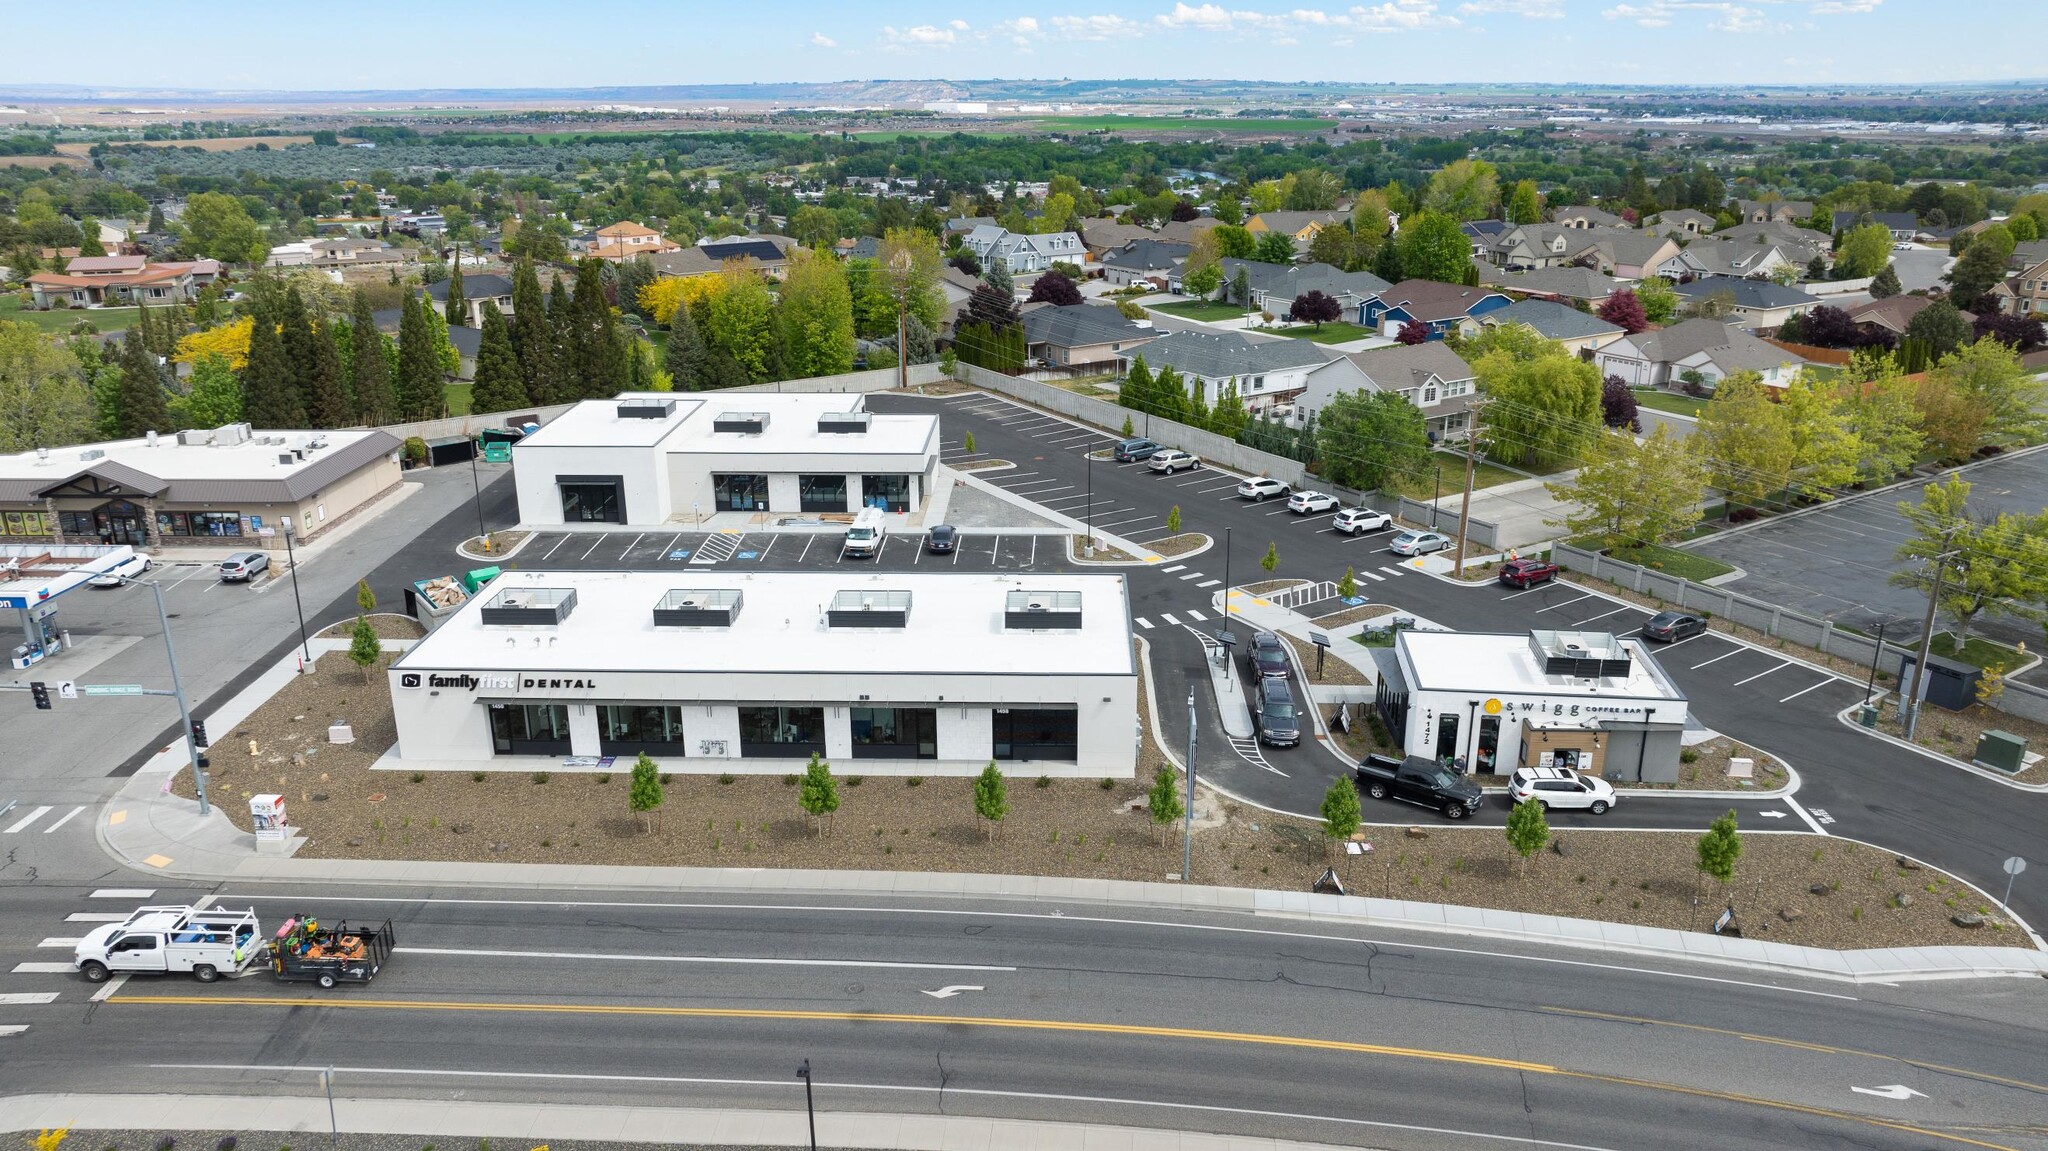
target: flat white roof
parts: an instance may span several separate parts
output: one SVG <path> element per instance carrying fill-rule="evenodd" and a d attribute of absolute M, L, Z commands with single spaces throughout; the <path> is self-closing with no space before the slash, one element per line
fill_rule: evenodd
<path fill-rule="evenodd" d="M 1618 643 L 1631 662 L 1627 679 L 1577 679 L 1547 675 L 1531 649 L 1529 633 L 1514 634 L 1405 630 L 1396 637 L 1411 676 L 1409 686 L 1412 690 L 1463 691 L 1492 694 L 1541 694 L 1681 700 L 1685 698 L 1655 666 L 1642 641 L 1623 639 Z"/>
<path fill-rule="evenodd" d="M 44 480 L 54 483 L 97 463 L 110 462 L 125 465 L 162 480 L 270 480 L 286 478 L 329 457 L 338 450 L 377 433 L 371 430 L 257 430 L 252 431 L 247 442 L 226 445 L 181 443 L 178 433 L 160 433 L 153 447 L 143 438 L 48 448 L 46 458 L 39 458 L 35 450 L 0 456 L 0 479 Z M 327 446 L 281 464 L 278 458 L 317 441 Z M 102 456 L 84 458 L 96 451 Z"/>
<path fill-rule="evenodd" d="M 723 392 L 719 393 L 624 393 L 613 399 L 585 400 L 514 445 L 515 452 L 522 447 L 657 447 L 668 453 L 719 454 L 917 454 L 934 447 L 937 415 L 868 413 L 868 428 L 859 434 L 819 432 L 817 424 L 821 414 L 864 412 L 864 396 L 858 393 L 787 393 Z M 761 433 L 716 432 L 713 425 L 719 417 L 737 413 L 764 413 L 768 418 Z M 621 403 L 674 403 L 674 412 L 661 420 L 618 415 Z"/>
<path fill-rule="evenodd" d="M 501 576 L 393 664 L 396 668 L 483 672 L 871 673 L 876 674 L 1117 675 L 1134 673 L 1125 577 L 1107 574 L 911 574 L 870 572 L 732 574 L 687 569 L 656 572 L 515 571 Z M 739 592 L 743 604 L 730 627 L 657 627 L 652 611 L 668 592 L 676 590 Z M 577 595 L 572 612 L 558 625 L 512 626 L 483 623 L 483 609 L 507 590 L 568 589 Z M 1080 593 L 1079 629 L 1017 630 L 1004 626 L 1007 595 L 1017 590 Z M 839 593 L 910 593 L 906 628 L 827 627 L 827 611 Z"/>

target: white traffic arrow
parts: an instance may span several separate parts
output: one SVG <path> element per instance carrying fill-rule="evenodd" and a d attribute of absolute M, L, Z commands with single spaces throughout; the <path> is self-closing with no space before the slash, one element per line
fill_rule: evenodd
<path fill-rule="evenodd" d="M 1775 810 L 1766 810 L 1759 813 L 1760 817 L 1769 818 L 1786 818 L 1786 812 Z"/>
<path fill-rule="evenodd" d="M 964 992 L 975 991 L 984 991 L 985 987 L 978 985 L 950 985 L 937 990 L 921 990 L 921 994 L 940 999 L 950 998 Z"/>
<path fill-rule="evenodd" d="M 1902 1101 L 1914 1097 L 1928 1097 L 1922 1093 L 1903 1085 L 1896 1084 L 1870 1088 L 1851 1086 L 1854 1092 Z"/>

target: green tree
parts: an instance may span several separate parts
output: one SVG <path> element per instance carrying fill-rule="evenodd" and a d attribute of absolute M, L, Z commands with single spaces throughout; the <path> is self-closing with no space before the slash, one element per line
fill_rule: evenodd
<path fill-rule="evenodd" d="M 1514 805 L 1506 819 L 1504 831 L 1510 845 L 1520 858 L 1522 874 L 1526 877 L 1529 861 L 1549 843 L 1551 832 L 1542 802 L 1532 799 Z"/>
<path fill-rule="evenodd" d="M 509 328 L 495 302 L 485 302 L 481 335 L 473 381 L 471 411 L 476 414 L 510 412 L 528 405 Z"/>
<path fill-rule="evenodd" d="M 1960 307 L 1974 310 L 1977 301 L 1994 286 L 2006 278 L 2006 264 L 2015 245 L 2010 232 L 2001 225 L 1994 224 L 1980 232 L 1946 276 L 1951 285 L 1950 298 Z"/>
<path fill-rule="evenodd" d="M 359 287 L 352 295 L 350 335 L 353 351 L 350 368 L 355 419 L 364 424 L 377 426 L 391 421 L 395 406 L 386 347 L 388 340 L 377 328 L 368 293 Z"/>
<path fill-rule="evenodd" d="M 356 595 L 356 600 L 360 613 L 367 615 L 376 613 L 377 599 L 366 579 L 361 579 L 358 584 Z"/>
<path fill-rule="evenodd" d="M 854 356 L 854 328 L 851 296 L 845 272 L 834 256 L 814 254 L 794 259 L 778 292 L 784 342 L 784 368 L 789 378 L 835 375 L 852 371 Z"/>
<path fill-rule="evenodd" d="M 1986 414 L 1986 432 L 1988 437 L 2036 438 L 2048 431 L 2048 386 L 2021 363 L 2017 350 L 1995 339 L 1981 339 L 1940 360 L 1931 373 L 1952 387 L 1958 394 L 1980 402 Z"/>
<path fill-rule="evenodd" d="M 357 665 L 363 676 L 366 685 L 369 681 L 369 670 L 379 663 L 383 655 L 382 644 L 372 624 L 363 616 L 359 615 L 351 630 L 350 646 L 347 654 L 350 661 Z"/>
<path fill-rule="evenodd" d="M 1235 441 L 1249 418 L 1238 389 L 1236 379 L 1232 377 L 1225 385 L 1208 415 L 1207 427 L 1209 431 Z"/>
<path fill-rule="evenodd" d="M 2004 225 L 2013 238 L 2016 244 L 2033 242 L 2041 238 L 2040 226 L 2033 216 L 2022 213 L 2011 215 L 2005 222 Z"/>
<path fill-rule="evenodd" d="M 1296 252 L 1292 238 L 1284 233 L 1273 231 L 1257 233 L 1257 240 L 1251 259 L 1264 263 L 1287 265 L 1295 262 Z"/>
<path fill-rule="evenodd" d="M 1712 399 L 1701 412 L 1696 433 L 1713 483 L 1727 493 L 1730 510 L 1738 503 L 1754 507 L 1780 492 L 1790 480 L 1795 460 L 1795 445 L 1783 410 L 1772 399 L 1769 389 L 1754 372 L 1737 372 L 1721 380 Z"/>
<path fill-rule="evenodd" d="M 263 229 L 253 220 L 239 199 L 225 192 L 202 192 L 188 197 L 179 225 L 187 247 L 200 255 L 231 263 L 262 264 L 268 255 L 269 245 Z"/>
<path fill-rule="evenodd" d="M 1897 359 L 1878 348 L 1856 352 L 1845 375 L 1845 420 L 1860 452 L 1857 468 L 1859 474 L 1883 479 L 1902 473 L 1918 460 L 1927 438 L 1922 429 L 1923 417 L 1916 404 L 1915 387 L 1903 378 Z"/>
<path fill-rule="evenodd" d="M 1850 279 L 1875 276 L 1889 265 L 1893 241 L 1890 232 L 1884 225 L 1874 222 L 1857 226 L 1845 232 L 1836 247 L 1834 270 L 1837 278 Z"/>
<path fill-rule="evenodd" d="M 1368 189 L 1358 193 L 1353 202 L 1351 220 L 1353 270 L 1363 270 L 1373 266 L 1386 246 L 1392 229 L 1391 211 L 1387 196 L 1379 189 Z"/>
<path fill-rule="evenodd" d="M 513 277 L 513 309 L 511 333 L 518 358 L 523 389 L 530 403 L 541 405 L 552 404 L 556 391 L 553 367 L 554 356 L 545 300 L 532 261 L 523 259 L 515 267 Z"/>
<path fill-rule="evenodd" d="M 1562 344 L 1541 338 L 1523 325 L 1492 329 L 1473 343 L 1473 369 L 1486 405 L 1481 423 L 1488 456 L 1541 471 L 1572 462 L 1603 425 L 1601 398 L 1603 383 L 1598 368 L 1566 350 Z"/>
<path fill-rule="evenodd" d="M 1432 175 L 1423 197 L 1424 210 L 1448 216 L 1454 223 L 1490 217 L 1500 200 L 1498 175 L 1493 165 L 1482 160 L 1460 159 L 1447 164 Z"/>
<path fill-rule="evenodd" d="M 138 328 L 131 328 L 125 333 L 120 361 L 121 381 L 119 395 L 120 437 L 138 437 L 149 431 L 168 432 L 172 430 L 162 379 L 162 369 L 156 357 L 146 349 Z"/>
<path fill-rule="evenodd" d="M 1792 465 L 1794 474 L 1806 484 L 1819 487 L 1845 487 L 1856 480 L 1863 452 L 1848 418 L 1846 397 L 1833 384 L 1820 382 L 1802 370 L 1779 394 L 1779 403 L 1793 448 Z"/>
<path fill-rule="evenodd" d="M 1275 571 L 1279 562 L 1279 555 L 1277 551 L 1277 543 L 1269 542 L 1268 548 L 1260 560 L 1260 566 L 1269 574 Z"/>
<path fill-rule="evenodd" d="M 259 307 L 254 315 L 248 359 L 241 374 L 245 418 L 257 428 L 284 429 L 304 427 L 307 421 L 275 321 L 265 310 Z"/>
<path fill-rule="evenodd" d="M 830 209 L 817 205 L 802 205 L 792 214 L 789 221 L 789 234 L 806 247 L 813 248 L 831 247 L 841 236 L 837 214 Z"/>
<path fill-rule="evenodd" d="M 603 279 L 603 262 L 592 257 L 579 262 L 572 299 L 571 354 L 574 375 L 571 382 L 581 387 L 576 398 L 601 398 L 624 390 L 626 362 L 620 354 L 613 311 L 605 297 Z M 767 335 L 765 321 L 761 326 L 760 337 L 765 345 Z"/>
<path fill-rule="evenodd" d="M 664 350 L 664 366 L 677 390 L 698 391 L 705 389 L 708 351 L 697 328 L 690 307 L 678 307 L 671 318 L 668 341 Z"/>
<path fill-rule="evenodd" d="M 1005 781 L 995 762 L 991 760 L 977 778 L 973 786 L 973 801 L 977 816 L 984 821 L 988 838 L 991 843 L 996 836 L 997 827 L 1009 811 Z"/>
<path fill-rule="evenodd" d="M 1343 576 L 1338 582 L 1337 587 L 1339 597 L 1345 599 L 1355 598 L 1357 594 L 1357 587 L 1355 570 L 1348 566 Z"/>
<path fill-rule="evenodd" d="M 1676 539 L 1701 520 L 1700 497 L 1707 480 L 1705 465 L 1690 437 L 1672 438 L 1662 423 L 1641 443 L 1625 427 L 1601 432 L 1587 451 L 1588 460 L 1569 479 L 1544 485 L 1553 497 L 1573 507 L 1557 524 L 1574 538 L 1593 534 L 1604 548 L 1637 548 Z"/>
<path fill-rule="evenodd" d="M 85 257 L 102 257 L 108 254 L 99 236 L 100 223 L 90 215 L 81 219 L 79 227 L 83 239 L 79 247 L 79 255 Z"/>
<path fill-rule="evenodd" d="M 1890 577 L 1891 584 L 1930 594 L 1937 564 L 1942 572 L 1941 597 L 1935 607 L 1953 622 L 1957 648 L 1967 639 L 1975 620 L 1986 612 L 2033 620 L 2044 618 L 2040 604 L 2048 595 L 2048 513 L 2029 517 L 2005 511 L 1992 517 L 1968 507 L 1972 485 L 1958 475 L 1924 486 L 1920 503 L 1901 502 L 1898 506 L 1914 533 L 1897 549 L 1896 556 L 1903 566 Z"/>
<path fill-rule="evenodd" d="M 1541 223 L 1542 213 L 1541 203 L 1535 181 L 1525 179 L 1516 184 L 1510 198 L 1506 214 L 1507 222 L 1517 225 Z"/>
<path fill-rule="evenodd" d="M 638 756 L 631 771 L 629 791 L 629 809 L 641 820 L 644 831 L 652 831 L 654 819 L 665 798 L 664 791 L 655 761 L 643 750 Z"/>
<path fill-rule="evenodd" d="M 1229 259 L 1252 259 L 1257 247 L 1257 237 L 1242 225 L 1221 224 L 1210 230 L 1215 240 L 1219 257 Z"/>
<path fill-rule="evenodd" d="M 173 414 L 180 427 L 213 428 L 241 421 L 243 409 L 242 386 L 225 358 L 217 355 L 207 355 L 195 363 L 187 380 L 187 393 L 170 401 Z"/>
<path fill-rule="evenodd" d="M 1963 319 L 1957 307 L 1946 300 L 1936 300 L 1920 310 L 1908 321 L 1902 341 L 1902 352 L 1907 342 L 1917 345 L 1925 356 L 1927 364 L 1906 366 L 1906 371 L 1917 371 L 1954 353 L 1970 341 L 1972 333 L 1969 323 Z"/>
<path fill-rule="evenodd" d="M 1873 299 L 1887 299 L 1901 294 L 1903 288 L 1894 267 L 1888 263 L 1873 279 L 1869 292 Z"/>
<path fill-rule="evenodd" d="M 1382 489 L 1402 479 L 1424 473 L 1430 450 L 1426 421 L 1420 409 L 1396 393 L 1355 391 L 1336 394 L 1318 415 L 1316 430 L 1316 454 L 1324 475 L 1331 483 L 1364 491 Z"/>
<path fill-rule="evenodd" d="M 1353 236 L 1348 227 L 1341 223 L 1332 223 L 1317 230 L 1310 242 L 1307 253 L 1309 261 L 1329 265 L 1340 270 L 1350 270 L 1355 266 L 1356 248 Z"/>
<path fill-rule="evenodd" d="M 314 319 L 305 346 L 308 360 L 303 369 L 307 414 L 311 426 L 317 428 L 341 428 L 351 423 L 346 382 L 334 339 L 324 319 Z"/>
<path fill-rule="evenodd" d="M 464 288 L 464 277 L 461 261 L 461 251 L 458 245 L 452 262 L 444 308 L 444 319 L 450 327 L 466 325 L 469 317 Z"/>
<path fill-rule="evenodd" d="M 1331 784 L 1321 802 L 1320 811 L 1323 821 L 1322 832 L 1326 841 L 1332 845 L 1347 840 L 1356 832 L 1362 821 L 1362 811 L 1356 785 L 1350 778 L 1340 775 Z"/>
<path fill-rule="evenodd" d="M 772 339 L 769 322 L 773 306 L 768 286 L 757 274 L 741 271 L 726 272 L 727 282 L 725 288 L 706 299 L 706 316 L 702 331 L 709 350 L 726 354 L 742 368 L 751 381 L 767 379 L 769 347 Z"/>
<path fill-rule="evenodd" d="M 1676 318 L 1680 304 L 1680 298 L 1671 283 L 1659 276 L 1646 276 L 1634 289 L 1638 303 L 1642 306 L 1645 318 L 1651 323 L 1657 325 L 1668 325 Z"/>
<path fill-rule="evenodd" d="M 1150 412 L 1154 387 L 1154 378 L 1142 354 L 1133 358 L 1132 364 L 1119 388 L 1118 399 L 1120 406 Z"/>
<path fill-rule="evenodd" d="M 1460 227 L 1458 219 L 1439 212 L 1425 211 L 1404 222 L 1395 243 L 1401 276 L 1454 284 L 1463 284 L 1472 268 L 1470 242 Z"/>
<path fill-rule="evenodd" d="M 95 438 L 95 414 L 85 368 L 74 351 L 55 344 L 33 324 L 0 318 L 0 452 L 12 453 L 75 444 Z M 90 352 L 97 362 L 97 348 L 89 348 Z"/>
<path fill-rule="evenodd" d="M 1223 284 L 1223 273 L 1219 264 L 1212 262 L 1182 273 L 1182 287 L 1187 294 L 1199 297 L 1207 297 L 1216 291 Z"/>
<path fill-rule="evenodd" d="M 1147 794 L 1148 812 L 1158 834 L 1160 847 L 1165 845 L 1167 829 L 1174 821 L 1180 819 L 1186 811 L 1182 801 L 1177 773 L 1171 768 L 1163 765 L 1157 769 L 1152 785 Z"/>
<path fill-rule="evenodd" d="M 1169 534 L 1179 534 L 1183 523 L 1182 514 L 1179 505 L 1173 505 L 1170 509 L 1166 520 L 1166 524 Z"/>
<path fill-rule="evenodd" d="M 1737 825 L 1737 813 L 1731 809 L 1711 823 L 1708 831 L 1701 835 L 1696 844 L 1696 868 L 1699 873 L 1712 877 L 1725 886 L 1732 881 L 1736 864 L 1743 852 Z"/>
<path fill-rule="evenodd" d="M 441 414 L 444 401 L 443 373 L 433 342 L 426 303 L 408 294 L 403 301 L 398 342 L 398 368 L 396 384 L 397 415 L 402 421 L 413 421 L 436 418 Z M 252 364 L 254 357 L 254 344 L 252 340 Z"/>
<path fill-rule="evenodd" d="M 813 752 L 800 783 L 799 805 L 814 822 L 821 838 L 828 833 L 832 814 L 838 810 L 840 803 L 836 782 L 831 775 L 829 764 Z"/>

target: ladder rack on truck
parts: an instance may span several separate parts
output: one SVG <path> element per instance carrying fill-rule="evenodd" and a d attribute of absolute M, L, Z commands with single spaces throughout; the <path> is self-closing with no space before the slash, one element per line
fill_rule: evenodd
<path fill-rule="evenodd" d="M 270 944 L 270 963 L 277 980 L 314 982 L 323 988 L 333 988 L 339 982 L 368 983 L 389 957 L 396 939 L 390 919 L 373 928 L 343 920 L 331 928 L 324 927 L 313 917 L 302 914 L 286 920 Z"/>

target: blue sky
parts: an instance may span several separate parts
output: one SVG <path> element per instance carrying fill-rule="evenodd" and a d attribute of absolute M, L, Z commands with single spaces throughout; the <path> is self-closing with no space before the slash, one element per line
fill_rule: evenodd
<path fill-rule="evenodd" d="M 583 0 L 579 3 L 357 0 L 314 17 L 298 4 L 225 0 L 196 15 L 184 5 L 113 0 L 96 11 L 86 51 L 77 11 L 62 5 L 9 0 L 5 19 L 15 46 L 0 82 L 289 89 L 544 86 L 912 78 L 1192 77 L 1356 82 L 1543 81 L 1784 84 L 2012 79 L 2042 75 L 2043 0 L 1599 0 L 1362 0 L 1352 3 L 1162 0 L 1028 5 L 920 0 L 753 0 L 746 2 Z M 1967 11 L 1966 28 L 1948 18 Z"/>

